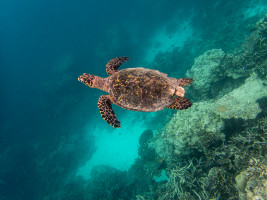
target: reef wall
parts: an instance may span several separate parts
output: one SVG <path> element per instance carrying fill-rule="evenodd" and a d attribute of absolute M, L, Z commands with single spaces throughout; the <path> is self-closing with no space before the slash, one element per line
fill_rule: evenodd
<path fill-rule="evenodd" d="M 145 165 L 143 171 L 151 171 L 150 177 L 160 175 L 159 170 L 166 171 L 168 179 L 150 183 L 152 191 L 140 194 L 137 199 L 234 199 L 267 199 L 266 186 L 267 186 L 266 163 L 267 139 L 266 135 L 267 121 L 266 115 L 267 85 L 266 75 L 267 57 L 267 16 L 256 24 L 255 29 L 245 41 L 241 48 L 232 53 L 227 53 L 220 49 L 209 50 L 195 59 L 194 65 L 187 73 L 188 77 L 194 78 L 194 83 L 186 89 L 194 101 L 193 106 L 189 109 L 175 113 L 164 129 L 158 130 L 154 137 L 150 139 L 147 147 L 156 154 L 150 158 L 150 162 L 156 163 L 159 158 L 163 164 L 155 170 Z M 141 157 L 143 163 L 147 162 L 147 158 Z"/>

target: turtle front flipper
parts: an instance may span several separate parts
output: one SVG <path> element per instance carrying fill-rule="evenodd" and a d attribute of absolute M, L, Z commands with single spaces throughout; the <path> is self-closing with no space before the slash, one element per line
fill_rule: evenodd
<path fill-rule="evenodd" d="M 189 99 L 181 97 L 176 97 L 174 98 L 175 102 L 174 103 L 167 107 L 166 108 L 174 109 L 183 110 L 190 108 L 192 105 L 191 101 Z"/>
<path fill-rule="evenodd" d="M 101 95 L 98 101 L 98 107 L 100 111 L 102 118 L 109 124 L 113 127 L 116 128 L 120 128 L 120 123 L 117 118 L 112 108 L 112 103 L 111 99 L 109 95 Z"/>
<path fill-rule="evenodd" d="M 111 59 L 106 65 L 106 71 L 109 76 L 118 71 L 118 69 L 122 63 L 130 59 L 127 57 L 116 57 L 118 58 Z"/>

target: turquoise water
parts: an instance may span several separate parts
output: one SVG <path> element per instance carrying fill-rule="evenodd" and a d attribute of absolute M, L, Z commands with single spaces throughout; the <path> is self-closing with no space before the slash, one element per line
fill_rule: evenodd
<path fill-rule="evenodd" d="M 266 177 L 261 170 L 266 170 L 266 115 L 267 5 L 266 0 L 193 0 L 189 1 L 177 0 L 110 1 L 104 0 L 92 1 L 43 1 L 2 0 L 0 4 L 0 78 L 1 82 L 0 160 L 0 200 L 74 200 L 191 199 L 266 199 L 267 195 L 262 188 Z M 112 105 L 117 117 L 121 123 L 121 129 L 116 129 L 110 126 L 102 119 L 97 106 L 98 97 L 107 93 L 86 86 L 76 80 L 81 74 L 88 73 L 107 78 L 105 66 L 110 59 L 121 56 L 127 56 L 131 59 L 124 63 L 119 69 L 142 67 L 158 70 L 176 78 L 190 77 L 194 79 L 193 83 L 185 88 L 185 97 L 194 102 L 191 108 L 181 111 L 167 109 L 151 113 L 131 111 Z"/>

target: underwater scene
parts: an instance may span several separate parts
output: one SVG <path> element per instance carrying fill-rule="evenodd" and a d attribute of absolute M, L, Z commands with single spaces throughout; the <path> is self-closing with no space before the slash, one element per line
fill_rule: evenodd
<path fill-rule="evenodd" d="M 0 5 L 0 79 L 1 107 L 0 124 L 0 200 L 267 200 L 267 5 L 267 0 L 142 0 L 138 1 L 116 0 L 63 0 L 1 0 Z"/>

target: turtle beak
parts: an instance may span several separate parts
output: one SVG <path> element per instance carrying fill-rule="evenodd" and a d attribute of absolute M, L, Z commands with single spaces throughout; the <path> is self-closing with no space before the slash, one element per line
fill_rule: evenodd
<path fill-rule="evenodd" d="M 83 84 L 85 81 L 84 75 L 82 75 L 78 77 L 78 81 L 82 82 Z"/>

